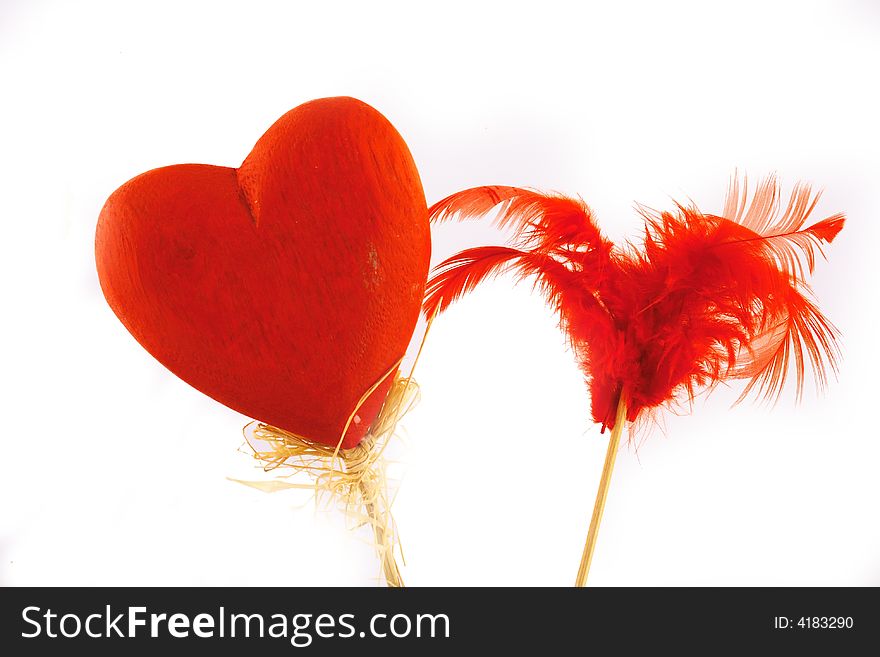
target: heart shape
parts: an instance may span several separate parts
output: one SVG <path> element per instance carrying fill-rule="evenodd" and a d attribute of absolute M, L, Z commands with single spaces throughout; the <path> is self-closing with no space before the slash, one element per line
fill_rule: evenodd
<path fill-rule="evenodd" d="M 379 112 L 356 99 L 341 97 L 311 101 L 286 113 L 264 134 L 238 169 L 198 164 L 177 165 L 151 170 L 129 181 L 111 195 L 100 214 L 96 234 L 96 262 L 102 290 L 113 311 L 142 346 L 177 376 L 212 398 L 248 416 L 324 444 L 354 447 L 363 437 L 379 411 L 416 326 L 429 267 L 430 236 L 425 197 L 416 167 L 403 138 Z M 358 406 L 365 394 L 380 380 L 381 384 Z"/>

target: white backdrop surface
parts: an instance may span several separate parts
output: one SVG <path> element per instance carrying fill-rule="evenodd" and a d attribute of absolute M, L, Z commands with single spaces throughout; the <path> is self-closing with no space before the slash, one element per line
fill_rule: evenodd
<path fill-rule="evenodd" d="M 698 398 L 692 415 L 671 415 L 637 446 L 621 450 L 589 581 L 596 585 L 880 585 L 880 442 L 876 426 L 880 148 L 877 69 L 880 62 L 880 6 L 873 2 L 319 3 L 269 2 L 4 2 L 0 3 L 0 187 L 3 201 L 0 279 L 3 293 L 0 462 L 0 584 L 371 585 L 378 569 L 369 546 L 333 513 L 316 513 L 304 496 L 260 493 L 225 479 L 251 473 L 251 463 L 237 450 L 246 418 L 210 400 L 169 373 L 132 340 L 104 302 L 94 270 L 94 227 L 104 199 L 120 184 L 146 169 L 185 161 L 237 166 L 266 128 L 288 109 L 318 96 L 353 95 L 383 111 L 407 140 L 421 172 L 429 202 L 479 183 L 525 185 L 583 195 L 612 239 L 638 239 L 641 225 L 632 204 L 668 207 L 672 199 L 692 199 L 707 211 L 719 211 L 729 175 L 736 167 L 754 177 L 778 170 L 787 193 L 798 178 L 825 189 L 817 213 L 847 212 L 848 224 L 813 277 L 822 308 L 842 331 L 842 371 L 824 395 L 809 389 L 798 407 L 791 386 L 775 408 L 748 403 L 731 409 L 737 388 Z M 405 475 L 394 507 L 408 561 L 403 575 L 410 585 L 570 585 L 576 571 L 607 440 L 589 420 L 587 390 L 549 310 L 529 288 L 504 277 L 478 290 L 435 322 L 417 370 L 423 402 L 403 420 Z M 503 238 L 484 225 L 440 227 L 435 233 L 435 256 Z"/>

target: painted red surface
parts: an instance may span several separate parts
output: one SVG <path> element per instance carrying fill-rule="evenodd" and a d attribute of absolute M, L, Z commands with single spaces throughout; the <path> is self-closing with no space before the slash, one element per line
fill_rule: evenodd
<path fill-rule="evenodd" d="M 151 170 L 127 182 L 111 195 L 100 214 L 96 235 L 96 261 L 102 289 L 111 308 L 143 347 L 184 381 L 240 413 L 334 447 L 362 395 L 402 358 L 417 322 L 429 266 L 430 237 L 426 203 L 417 169 L 403 139 L 380 113 L 356 99 L 341 97 L 311 101 L 288 112 L 263 135 L 239 169 L 197 164 L 177 165 Z M 356 446 L 378 413 L 390 384 L 391 376 L 364 403 L 345 436 L 343 447 Z"/>

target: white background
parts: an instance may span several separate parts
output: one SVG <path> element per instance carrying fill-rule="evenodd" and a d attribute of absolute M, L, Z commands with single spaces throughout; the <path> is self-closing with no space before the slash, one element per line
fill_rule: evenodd
<path fill-rule="evenodd" d="M 736 166 L 755 177 L 778 170 L 787 189 L 800 178 L 825 189 L 818 213 L 847 212 L 850 220 L 813 277 L 822 308 L 842 331 L 844 357 L 838 381 L 796 407 L 791 388 L 775 408 L 748 403 L 730 410 L 735 388 L 698 399 L 692 415 L 667 416 L 663 426 L 620 453 L 590 579 L 594 585 L 880 585 L 880 443 L 876 432 L 880 146 L 877 77 L 880 61 L 880 5 L 869 0 L 832 2 L 492 3 L 45 2 L 1 0 L 0 5 L 0 145 L 2 325 L 0 501 L 0 584 L 135 584 L 374 585 L 377 560 L 335 513 L 318 513 L 297 495 L 267 495 L 225 480 L 253 472 L 246 457 L 236 452 L 245 418 L 208 399 L 164 370 L 128 335 L 102 299 L 93 263 L 95 221 L 106 197 L 125 180 L 149 168 L 186 161 L 236 166 L 275 118 L 307 99 L 352 94 L 382 111 L 407 139 L 421 172 L 429 202 L 478 183 L 528 185 L 583 195 L 613 240 L 638 239 L 640 226 L 633 201 L 659 207 L 690 197 L 707 211 L 720 211 L 728 178 Z M 502 279 L 477 291 L 434 324 L 417 372 L 424 400 L 401 424 L 407 438 L 405 477 L 395 507 L 408 559 L 408 585 L 568 585 L 574 580 L 607 440 L 589 420 L 588 393 L 549 311 L 527 286 Z M 436 255 L 501 238 L 488 228 L 443 228 L 435 233 Z"/>

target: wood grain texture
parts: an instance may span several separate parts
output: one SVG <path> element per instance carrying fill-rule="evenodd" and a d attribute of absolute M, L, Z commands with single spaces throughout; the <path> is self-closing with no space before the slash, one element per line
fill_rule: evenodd
<path fill-rule="evenodd" d="M 430 260 L 430 238 L 426 202 L 418 173 L 404 140 L 379 112 L 356 99 L 340 97 L 311 101 L 288 112 L 263 135 L 239 169 L 196 164 L 175 165 L 149 171 L 122 185 L 107 201 L 99 218 L 96 235 L 96 261 L 102 289 L 111 308 L 142 346 L 180 378 L 218 401 L 250 417 L 325 444 L 337 445 L 347 420 L 363 394 L 403 356 L 418 318 Z M 378 413 L 393 376 L 363 403 L 342 444 L 346 448 L 357 445 Z"/>

